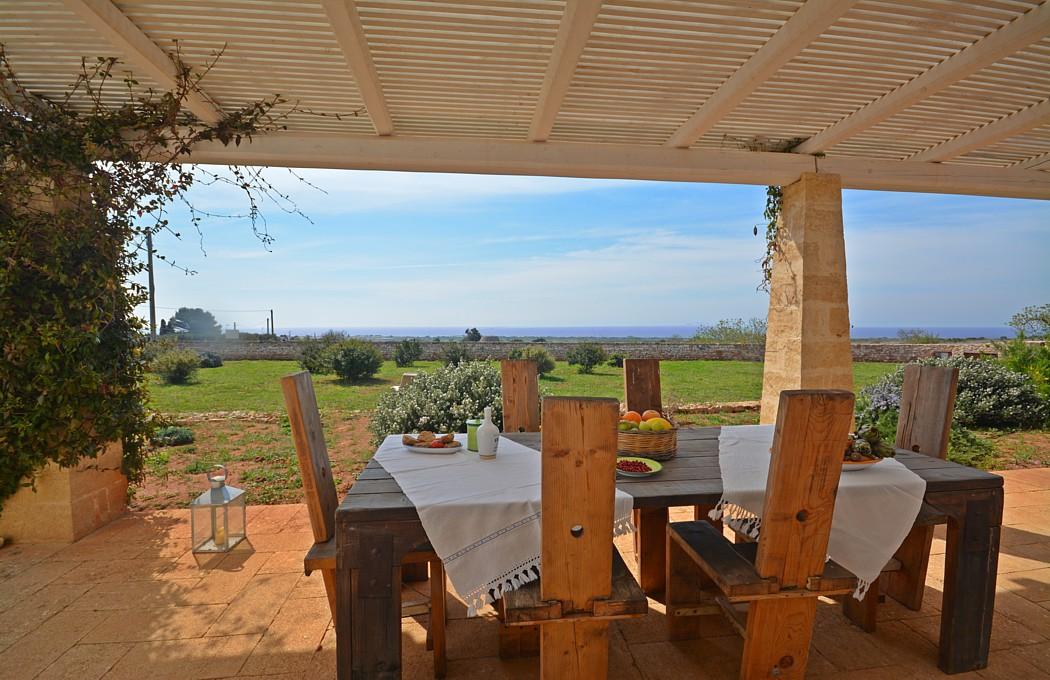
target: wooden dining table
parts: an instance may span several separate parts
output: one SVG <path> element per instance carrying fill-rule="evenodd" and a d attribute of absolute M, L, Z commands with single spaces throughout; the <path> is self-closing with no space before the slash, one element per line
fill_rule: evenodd
<path fill-rule="evenodd" d="M 415 508 L 394 479 L 373 459 L 364 469 L 336 512 L 337 568 L 337 667 L 340 680 L 401 677 L 401 610 L 402 556 L 431 548 Z M 947 524 L 946 547 L 938 665 L 944 673 L 962 673 L 987 666 L 993 614 L 1003 501 L 1003 479 L 998 475 L 923 455 L 901 450 L 896 459 L 927 482 L 924 503 L 916 524 Z M 664 575 L 664 540 L 669 508 L 683 506 L 714 507 L 723 493 L 718 457 L 718 426 L 679 430 L 677 457 L 664 463 L 662 472 L 651 477 L 619 480 L 617 487 L 633 496 L 639 533 L 636 545 L 642 586 L 652 598 L 662 599 Z M 539 451 L 541 438 L 537 432 L 503 436 Z"/>

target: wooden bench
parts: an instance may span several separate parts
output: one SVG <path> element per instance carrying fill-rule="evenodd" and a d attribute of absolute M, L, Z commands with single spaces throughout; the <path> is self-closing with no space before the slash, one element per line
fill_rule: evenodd
<path fill-rule="evenodd" d="M 309 372 L 302 372 L 281 378 L 282 387 L 302 479 L 305 499 L 315 542 L 304 559 L 304 571 L 308 576 L 314 571 L 321 572 L 334 621 L 339 617 L 336 602 L 335 580 L 336 560 L 335 513 L 339 501 L 325 442 L 319 412 L 311 378 Z M 402 563 L 430 565 L 431 602 L 407 602 L 402 611 L 402 616 L 430 615 L 427 644 L 433 649 L 435 675 L 443 678 L 446 668 L 446 609 L 445 605 L 446 577 L 441 561 L 433 551 L 408 554 Z"/>
<path fill-rule="evenodd" d="M 666 590 L 669 633 L 673 640 L 697 636 L 702 616 L 720 610 L 745 640 L 740 677 L 746 680 L 771 677 L 804 678 L 818 597 L 849 593 L 856 587 L 856 577 L 826 558 L 843 451 L 853 417 L 854 395 L 844 391 L 799 390 L 781 392 L 762 518 L 762 534 L 759 543 L 731 544 L 718 529 L 703 520 L 668 524 Z"/>
<path fill-rule="evenodd" d="M 543 403 L 544 434 L 541 445 L 542 471 L 542 524 L 541 555 L 543 574 L 539 580 L 506 595 L 498 601 L 504 627 L 540 626 L 541 677 L 546 680 L 606 678 L 608 672 L 609 620 L 645 615 L 648 600 L 613 545 L 616 439 L 619 403 L 613 399 L 562 398 L 548 397 Z M 581 489 L 588 489 L 586 502 L 573 502 Z"/>

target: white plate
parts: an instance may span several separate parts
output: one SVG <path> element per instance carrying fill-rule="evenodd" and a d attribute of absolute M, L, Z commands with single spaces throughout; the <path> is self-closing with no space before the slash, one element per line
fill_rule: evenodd
<path fill-rule="evenodd" d="M 850 472 L 866 470 L 881 462 L 883 459 L 872 459 L 874 460 L 858 461 L 860 462 L 843 461 L 842 468 L 842 472 Z"/>
<path fill-rule="evenodd" d="M 425 446 L 402 445 L 407 449 L 417 453 L 430 454 L 450 454 L 462 451 L 464 447 L 461 442 L 456 441 L 454 446 L 447 446 L 440 448 L 432 448 Z"/>

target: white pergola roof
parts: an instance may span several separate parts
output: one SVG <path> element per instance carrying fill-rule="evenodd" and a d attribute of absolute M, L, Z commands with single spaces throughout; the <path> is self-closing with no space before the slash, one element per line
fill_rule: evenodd
<path fill-rule="evenodd" d="M 0 0 L 0 40 L 24 86 L 41 96 L 58 95 L 78 72 L 82 57 L 119 56 L 145 87 L 170 88 L 174 51 L 190 65 L 203 66 L 222 53 L 189 108 L 202 120 L 278 93 L 297 105 L 286 130 L 235 148 L 199 148 L 194 160 L 292 166 L 559 175 L 784 184 L 808 169 L 840 173 L 847 187 L 1050 198 L 1050 3 L 1037 0 L 749 0 L 174 0 Z"/>

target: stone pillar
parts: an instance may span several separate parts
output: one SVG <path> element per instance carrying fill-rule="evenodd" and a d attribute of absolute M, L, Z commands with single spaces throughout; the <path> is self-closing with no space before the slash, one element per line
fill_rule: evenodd
<path fill-rule="evenodd" d="M 841 204 L 841 181 L 837 174 L 804 173 L 797 182 L 783 188 L 780 228 L 781 253 L 775 258 L 771 281 L 760 422 L 771 424 L 776 421 L 780 391 L 790 389 L 853 389 L 846 269 Z"/>

